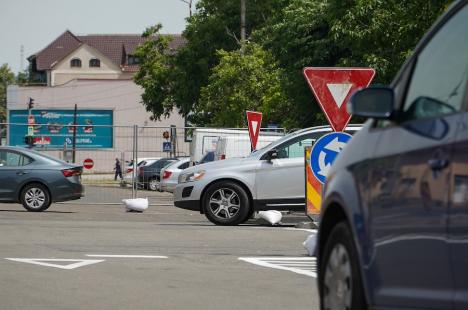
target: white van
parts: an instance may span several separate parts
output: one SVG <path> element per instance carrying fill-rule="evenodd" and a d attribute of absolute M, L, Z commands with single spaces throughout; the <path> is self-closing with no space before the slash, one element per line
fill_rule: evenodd
<path fill-rule="evenodd" d="M 220 139 L 229 137 L 228 139 L 233 142 L 226 141 L 226 146 L 231 145 L 235 145 L 234 141 L 237 139 L 240 140 L 238 150 L 243 149 L 247 150 L 247 153 L 242 152 L 241 157 L 250 154 L 250 143 L 248 131 L 247 129 L 224 129 L 202 128 L 196 128 L 194 131 L 190 147 L 191 163 L 198 163 L 206 153 L 216 151 Z M 259 147 L 263 141 L 268 141 L 265 145 L 282 137 L 285 133 L 274 131 L 264 131 L 262 130 L 259 135 L 258 143 Z M 267 140 L 269 139 L 275 139 L 273 140 Z"/>
<path fill-rule="evenodd" d="M 220 138 L 218 141 L 215 153 L 215 160 L 220 160 L 232 158 L 247 157 L 251 152 L 251 144 L 249 136 L 229 136 Z M 260 135 L 257 142 L 257 149 L 260 149 L 277 140 L 283 136 L 281 135 Z"/>

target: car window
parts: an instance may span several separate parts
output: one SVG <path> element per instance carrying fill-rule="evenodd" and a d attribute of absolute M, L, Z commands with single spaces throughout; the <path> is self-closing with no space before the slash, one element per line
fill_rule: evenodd
<path fill-rule="evenodd" d="M 30 164 L 32 161 L 32 159 L 19 153 L 8 151 L 0 151 L 0 166 L 7 167 L 11 167 L 24 166 Z"/>
<path fill-rule="evenodd" d="M 215 154 L 216 153 L 212 151 L 207 153 L 202 157 L 201 161 L 200 159 L 200 164 L 208 162 L 214 161 Z"/>
<path fill-rule="evenodd" d="M 466 6 L 447 22 L 436 34 L 418 56 L 416 62 L 413 75 L 410 82 L 403 108 L 403 119 L 406 120 L 434 117 L 453 113 L 461 110 L 468 71 L 468 41 L 466 37 L 468 26 L 468 6 Z"/>
<path fill-rule="evenodd" d="M 182 164 L 177 168 L 182 170 L 188 168 L 190 163 L 191 162 L 186 162 Z"/>
<path fill-rule="evenodd" d="M 317 132 L 312 134 L 303 135 L 284 143 L 277 148 L 278 154 L 278 158 L 284 159 L 285 158 L 296 158 L 304 156 L 304 148 L 307 146 L 312 146 L 313 144 L 318 138 L 327 133 L 328 132 Z"/>

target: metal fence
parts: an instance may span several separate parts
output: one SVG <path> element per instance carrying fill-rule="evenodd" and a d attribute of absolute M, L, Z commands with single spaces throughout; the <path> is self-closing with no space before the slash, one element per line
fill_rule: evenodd
<path fill-rule="evenodd" d="M 85 186 L 85 197 L 72 203 L 107 204 L 120 204 L 122 199 L 128 198 L 147 197 L 152 204 L 172 204 L 172 195 L 151 190 L 144 190 L 149 188 L 156 189 L 148 183 L 160 180 L 159 166 L 152 171 L 147 166 L 144 179 L 140 173 L 141 167 L 160 158 L 177 158 L 190 156 L 193 162 L 199 162 L 203 157 L 216 156 L 216 159 L 245 156 L 250 152 L 250 144 L 247 129 L 231 129 L 184 127 L 130 126 L 66 125 L 50 123 L 46 124 L 36 124 L 0 123 L 0 145 L 22 146 L 28 147 L 24 138 L 29 135 L 33 135 L 34 149 L 65 161 L 72 162 L 82 165 L 86 159 L 91 159 L 94 164 L 92 168 L 83 170 L 82 181 Z M 284 129 L 268 128 L 261 131 L 258 147 L 262 147 L 284 135 Z M 117 159 L 120 163 L 122 175 L 116 173 L 116 165 Z"/>

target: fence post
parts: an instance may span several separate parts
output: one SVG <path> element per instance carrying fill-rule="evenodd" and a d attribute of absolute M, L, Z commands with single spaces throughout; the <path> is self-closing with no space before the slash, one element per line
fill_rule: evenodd
<path fill-rule="evenodd" d="M 132 198 L 136 198 L 137 197 L 138 185 L 138 181 L 136 177 L 137 176 L 138 162 L 138 125 L 134 125 L 133 128 L 133 143 L 132 158 L 133 162 L 132 181 Z"/>

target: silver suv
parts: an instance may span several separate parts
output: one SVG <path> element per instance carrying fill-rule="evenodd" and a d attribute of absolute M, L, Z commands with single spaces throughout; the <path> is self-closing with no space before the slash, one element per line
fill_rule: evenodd
<path fill-rule="evenodd" d="M 332 131 L 328 125 L 300 130 L 289 134 L 244 158 L 237 158 L 212 162 L 187 168 L 179 177 L 174 193 L 174 205 L 180 208 L 199 211 L 203 214 L 212 222 L 218 225 L 238 225 L 248 220 L 254 211 L 267 210 L 305 210 L 304 146 L 310 146 L 323 135 Z M 352 134 L 362 127 L 358 125 L 351 125 L 346 128 L 346 132 Z"/>

